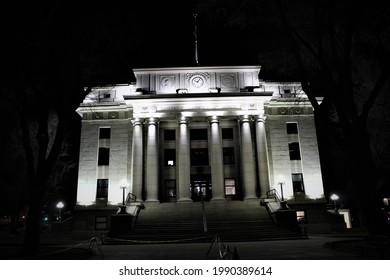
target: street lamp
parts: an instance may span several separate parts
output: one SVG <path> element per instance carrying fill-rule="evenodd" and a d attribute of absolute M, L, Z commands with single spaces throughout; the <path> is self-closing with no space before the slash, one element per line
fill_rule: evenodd
<path fill-rule="evenodd" d="M 120 213 L 121 214 L 126 214 L 126 207 L 125 196 L 125 192 L 128 187 L 128 183 L 124 180 L 122 180 L 120 184 L 120 189 L 122 189 L 122 204 L 120 208 L 121 208 Z"/>
<path fill-rule="evenodd" d="M 337 201 L 339 198 L 340 197 L 336 194 L 332 194 L 330 197 L 330 199 L 334 202 L 334 206 L 336 212 L 337 210 Z"/>
<path fill-rule="evenodd" d="M 123 193 L 122 202 L 123 207 L 126 203 L 125 202 L 125 192 L 128 187 L 128 183 L 124 180 L 122 180 L 120 184 L 120 190 L 121 188 Z"/>
<path fill-rule="evenodd" d="M 286 182 L 282 182 L 282 181 L 278 183 L 280 185 L 281 195 L 281 201 L 284 201 L 283 186 L 285 183 Z"/>
<path fill-rule="evenodd" d="M 59 216 L 58 218 L 61 223 L 62 220 L 61 215 L 61 211 L 64 206 L 64 204 L 61 200 L 60 202 L 58 202 L 56 206 L 59 210 Z"/>

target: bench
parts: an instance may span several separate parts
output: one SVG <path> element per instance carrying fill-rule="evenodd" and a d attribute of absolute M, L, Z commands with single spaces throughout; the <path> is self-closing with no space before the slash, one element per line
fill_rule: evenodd
<path fill-rule="evenodd" d="M 362 252 L 363 257 L 373 257 L 383 259 L 388 259 L 390 256 L 390 239 L 388 236 L 380 235 L 369 235 L 363 237 Z"/>

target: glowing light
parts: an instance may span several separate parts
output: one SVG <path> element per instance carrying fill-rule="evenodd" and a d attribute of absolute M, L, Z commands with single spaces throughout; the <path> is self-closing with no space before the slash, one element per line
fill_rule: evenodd
<path fill-rule="evenodd" d="M 60 202 L 57 203 L 56 207 L 60 209 L 62 209 L 64 207 L 64 203 L 60 201 Z"/>
<path fill-rule="evenodd" d="M 330 197 L 331 201 L 332 199 L 334 203 L 334 210 L 337 211 L 338 211 L 337 206 L 337 201 L 339 198 L 340 197 L 336 194 L 332 194 Z"/>
<path fill-rule="evenodd" d="M 332 194 L 330 197 L 331 200 L 335 201 L 339 199 L 339 196 L 336 194 Z"/>
<path fill-rule="evenodd" d="M 61 223 L 62 220 L 61 211 L 64 206 L 64 204 L 61 200 L 60 202 L 58 202 L 56 206 L 58 209 L 59 210 L 58 219 Z"/>

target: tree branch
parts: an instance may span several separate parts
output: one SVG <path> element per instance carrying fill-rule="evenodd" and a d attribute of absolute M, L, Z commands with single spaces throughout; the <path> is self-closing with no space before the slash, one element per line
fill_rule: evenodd
<path fill-rule="evenodd" d="M 291 44 L 292 49 L 297 61 L 297 63 L 301 73 L 301 79 L 302 89 L 304 90 L 308 97 L 314 109 L 315 110 L 319 109 L 319 105 L 317 100 L 315 97 L 314 93 L 311 91 L 310 86 L 305 68 L 303 64 L 303 60 L 301 56 L 295 40 L 293 36 L 292 37 L 293 31 L 291 27 L 288 23 L 287 21 L 285 12 L 281 3 L 280 0 L 277 0 L 276 3 L 277 9 L 278 9 L 281 16 L 282 23 L 286 31 L 288 37 Z"/>

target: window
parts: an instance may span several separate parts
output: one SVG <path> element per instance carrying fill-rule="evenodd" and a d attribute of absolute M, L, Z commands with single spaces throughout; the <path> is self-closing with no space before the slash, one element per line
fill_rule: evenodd
<path fill-rule="evenodd" d="M 106 128 L 100 128 L 99 131 L 99 139 L 110 139 L 111 129 L 112 128 L 108 128 L 104 127 Z"/>
<path fill-rule="evenodd" d="M 208 149 L 206 148 L 203 149 L 191 149 L 190 162 L 191 160 L 191 166 L 209 166 Z"/>
<path fill-rule="evenodd" d="M 236 194 L 236 192 L 235 179 L 233 178 L 226 178 L 225 181 L 225 193 L 227 196 L 231 196 Z"/>
<path fill-rule="evenodd" d="M 303 177 L 302 173 L 295 173 L 291 175 L 293 176 L 292 177 L 293 189 L 294 193 L 300 192 L 304 192 L 304 188 Z"/>
<path fill-rule="evenodd" d="M 176 133 L 175 133 L 176 131 L 175 130 L 171 130 L 167 129 L 168 130 L 164 130 L 164 140 L 167 141 L 175 141 L 176 137 Z"/>
<path fill-rule="evenodd" d="M 95 229 L 98 230 L 106 230 L 107 228 L 107 216 L 96 216 L 95 219 Z"/>
<path fill-rule="evenodd" d="M 290 160 L 301 160 L 300 150 L 299 143 L 297 142 L 291 142 L 293 143 L 289 143 L 289 150 Z"/>
<path fill-rule="evenodd" d="M 99 148 L 98 159 L 98 165 L 109 165 L 109 148 L 101 147 Z"/>
<path fill-rule="evenodd" d="M 222 139 L 234 139 L 233 128 L 222 128 Z"/>
<path fill-rule="evenodd" d="M 287 134 L 298 134 L 298 128 L 297 123 L 286 123 Z"/>
<path fill-rule="evenodd" d="M 208 136 L 207 129 L 191 129 L 190 132 L 190 140 L 208 140 Z"/>
<path fill-rule="evenodd" d="M 176 150 L 174 149 L 165 149 L 164 152 L 164 165 L 167 166 L 175 166 L 176 160 Z"/>
<path fill-rule="evenodd" d="M 226 165 L 233 165 L 235 164 L 234 149 L 233 147 L 224 147 L 223 150 L 223 163 Z"/>
<path fill-rule="evenodd" d="M 303 211 L 296 211 L 297 221 L 297 222 L 301 224 L 305 224 L 307 223 L 306 216 L 306 211 L 302 210 Z"/>
<path fill-rule="evenodd" d="M 108 179 L 98 179 L 97 182 L 97 186 L 96 199 L 99 200 L 107 200 L 108 198 Z"/>
<path fill-rule="evenodd" d="M 168 199 L 175 198 L 176 196 L 176 180 L 170 179 L 169 180 L 165 180 L 165 197 Z"/>

